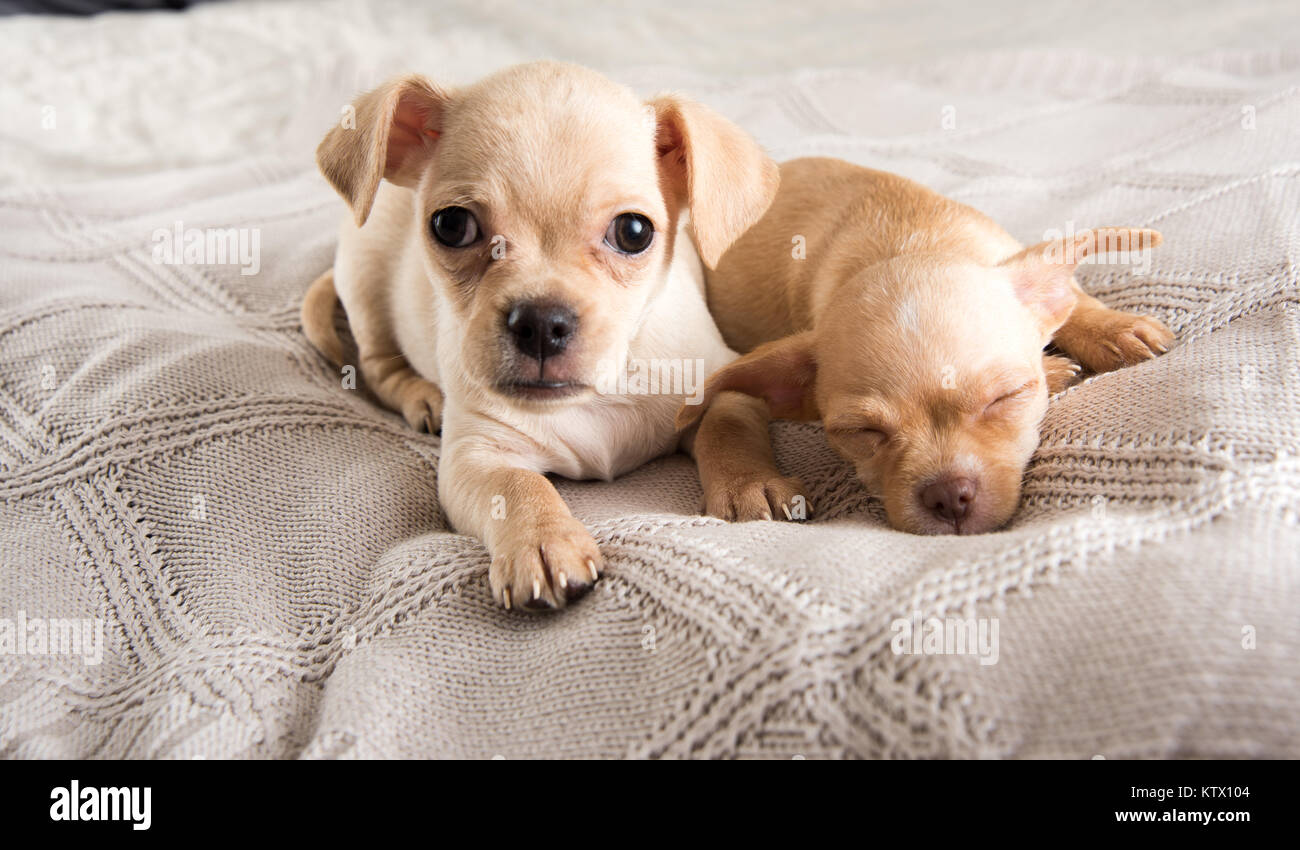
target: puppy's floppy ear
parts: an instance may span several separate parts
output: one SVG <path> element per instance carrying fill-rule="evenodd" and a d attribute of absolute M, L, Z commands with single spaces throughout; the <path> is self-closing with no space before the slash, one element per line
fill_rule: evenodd
<path fill-rule="evenodd" d="M 674 193 L 679 204 L 689 204 L 692 234 L 703 261 L 710 268 L 714 268 L 726 249 L 763 215 L 774 199 L 779 182 L 779 169 L 749 134 L 705 106 L 675 95 L 662 95 L 650 101 L 657 120 L 656 143 L 662 178 Z"/>
<path fill-rule="evenodd" d="M 1146 251 L 1162 242 L 1161 233 L 1149 229 L 1104 227 L 1080 232 L 1069 238 L 1064 237 L 1042 242 L 1025 249 L 1000 264 L 1010 270 L 1017 297 L 1036 315 L 1045 338 L 1055 332 L 1068 318 L 1078 300 L 1072 277 L 1077 265 L 1092 255 L 1101 253 Z"/>
<path fill-rule="evenodd" d="M 813 392 L 817 369 L 814 353 L 812 331 L 807 331 L 764 344 L 714 373 L 706 380 L 700 404 L 682 406 L 676 418 L 676 428 L 681 431 L 696 423 L 719 392 L 732 391 L 743 393 L 766 401 L 773 418 L 815 421 L 820 418 Z"/>
<path fill-rule="evenodd" d="M 354 114 L 331 129 L 317 148 L 316 159 L 322 173 L 353 210 L 358 226 L 365 224 L 381 180 L 385 178 L 399 185 L 414 187 L 434 150 L 442 129 L 443 114 L 450 96 L 421 76 L 412 75 L 395 79 L 357 98 L 353 104 Z"/>

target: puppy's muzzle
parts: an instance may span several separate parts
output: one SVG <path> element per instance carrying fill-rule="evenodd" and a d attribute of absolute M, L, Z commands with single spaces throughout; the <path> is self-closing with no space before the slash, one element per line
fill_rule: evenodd
<path fill-rule="evenodd" d="M 574 311 L 563 305 L 553 302 L 529 301 L 515 304 L 508 311 L 506 317 L 506 327 L 519 351 L 528 357 L 540 361 L 561 354 L 576 336 L 578 328 L 578 317 Z"/>

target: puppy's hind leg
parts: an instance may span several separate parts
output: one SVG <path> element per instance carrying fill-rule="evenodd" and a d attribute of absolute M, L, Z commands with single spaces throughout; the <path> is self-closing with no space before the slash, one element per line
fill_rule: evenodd
<path fill-rule="evenodd" d="M 1075 283 L 1077 305 L 1065 323 L 1052 338 L 1054 343 L 1090 371 L 1096 373 L 1111 371 L 1157 357 L 1167 351 L 1174 338 L 1173 333 L 1160 321 L 1151 317 L 1110 309 L 1097 299 L 1083 292 Z"/>
<path fill-rule="evenodd" d="M 360 353 L 362 375 L 371 391 L 388 407 L 401 412 L 407 423 L 416 429 L 436 433 L 441 427 L 443 395 L 437 386 L 422 377 L 412 369 L 404 356 L 385 343 L 376 344 L 374 337 L 385 338 L 373 332 L 364 320 L 352 323 L 352 328 Z M 301 321 L 308 340 L 328 359 L 337 366 L 344 365 L 344 348 L 333 320 L 338 300 L 332 268 L 316 279 L 305 294 L 301 311 Z"/>
<path fill-rule="evenodd" d="M 315 280 L 308 289 L 303 300 L 300 315 L 305 335 L 315 348 L 336 366 L 342 365 L 344 357 L 343 347 L 334 323 L 334 314 L 339 301 L 334 285 L 333 272 L 332 267 Z"/>
<path fill-rule="evenodd" d="M 401 353 L 389 349 L 378 352 L 363 353 L 361 357 L 361 372 L 369 388 L 387 406 L 401 413 L 406 421 L 412 428 L 434 434 L 442 428 L 443 395 L 439 387 L 415 372 Z"/>

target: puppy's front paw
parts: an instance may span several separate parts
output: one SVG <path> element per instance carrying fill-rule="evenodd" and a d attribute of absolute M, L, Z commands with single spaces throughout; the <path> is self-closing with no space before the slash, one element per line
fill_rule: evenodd
<path fill-rule="evenodd" d="M 1067 388 L 1079 375 L 1081 371 L 1081 366 L 1070 358 L 1057 355 L 1044 355 L 1043 363 L 1047 386 L 1049 394 L 1055 394 Z"/>
<path fill-rule="evenodd" d="M 526 529 L 513 530 L 494 548 L 489 573 L 490 586 L 495 599 L 507 608 L 519 607 L 536 610 L 560 608 L 583 595 L 591 588 L 603 570 L 603 561 L 596 543 L 582 524 L 571 517 L 562 517 L 535 524 Z"/>
<path fill-rule="evenodd" d="M 436 385 L 422 378 L 414 376 L 400 386 L 397 402 L 404 418 L 410 426 L 416 430 L 436 434 L 440 430 L 443 406 L 443 395 Z"/>
<path fill-rule="evenodd" d="M 742 522 L 746 521 L 782 519 L 801 521 L 811 516 L 811 505 L 805 494 L 803 484 L 796 478 L 773 475 L 752 475 L 712 481 L 705 487 L 704 506 L 705 513 L 729 521 Z"/>
<path fill-rule="evenodd" d="M 1155 318 L 1106 309 L 1091 315 L 1079 330 L 1069 352 L 1093 373 L 1106 372 L 1133 365 L 1166 353 L 1175 336 L 1165 325 Z"/>

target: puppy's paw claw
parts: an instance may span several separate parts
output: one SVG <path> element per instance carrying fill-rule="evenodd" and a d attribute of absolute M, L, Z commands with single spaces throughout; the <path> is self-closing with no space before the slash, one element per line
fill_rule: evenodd
<path fill-rule="evenodd" d="M 1055 394 L 1069 387 L 1081 373 L 1082 367 L 1074 361 L 1066 357 L 1055 355 L 1044 355 L 1043 364 L 1049 394 Z"/>
<path fill-rule="evenodd" d="M 496 548 L 489 572 L 489 581 L 493 597 L 507 609 L 550 610 L 560 608 L 586 594 L 600 576 L 603 563 L 598 546 L 578 520 L 568 518 L 512 534 Z"/>
<path fill-rule="evenodd" d="M 434 434 L 440 432 L 443 404 L 443 395 L 437 386 L 422 379 L 416 379 L 407 383 L 403 388 L 400 403 L 401 412 L 408 425 L 416 430 Z"/>
<path fill-rule="evenodd" d="M 1117 311 L 1108 311 L 1089 322 L 1081 341 L 1081 350 L 1072 352 L 1090 371 L 1099 373 L 1114 370 L 1155 358 L 1167 352 L 1174 338 L 1173 333 L 1156 318 Z"/>
<path fill-rule="evenodd" d="M 803 484 L 796 478 L 775 476 L 767 477 L 762 476 L 732 480 L 713 485 L 706 489 L 703 510 L 709 515 L 733 522 L 780 519 L 801 521 L 811 516 L 811 505 L 805 494 Z"/>

